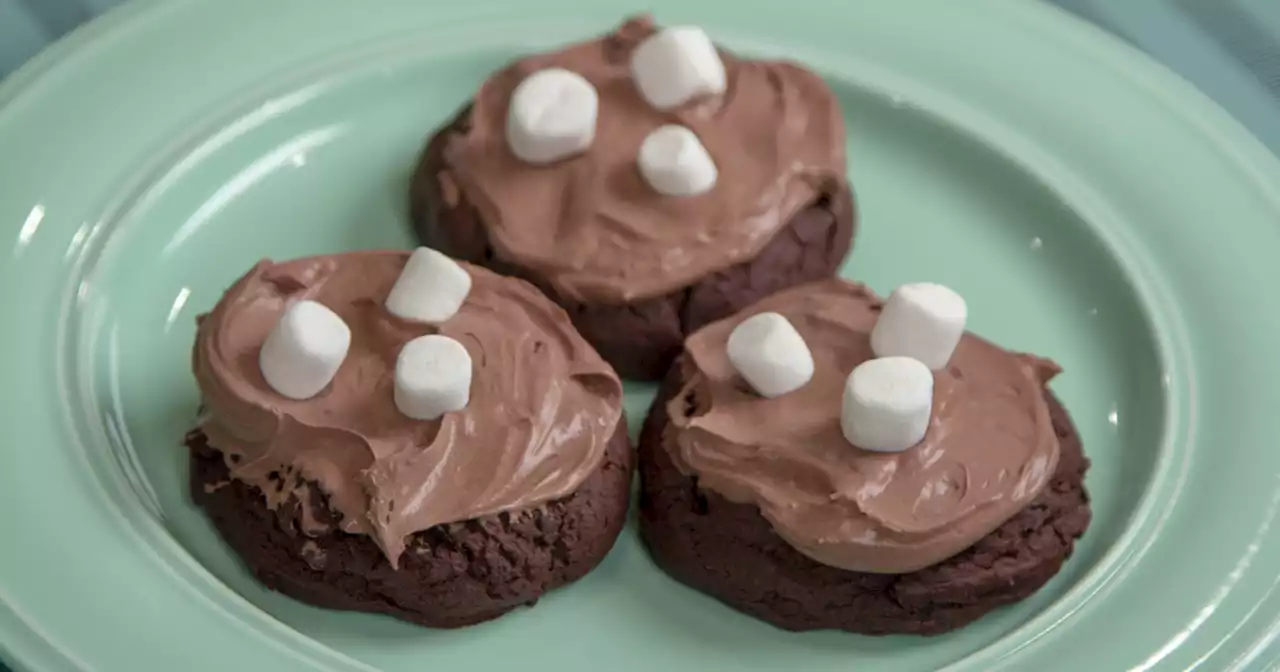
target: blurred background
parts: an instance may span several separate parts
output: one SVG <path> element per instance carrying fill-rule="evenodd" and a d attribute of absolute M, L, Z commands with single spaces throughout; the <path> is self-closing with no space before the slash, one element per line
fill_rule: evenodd
<path fill-rule="evenodd" d="M 1191 81 L 1235 116 L 1275 152 L 1280 155 L 1280 0 L 1021 0 L 1029 2 L 1048 2 L 1099 26 L 1144 51 Z M 0 78 L 13 70 L 51 41 L 126 0 L 0 0 Z"/>

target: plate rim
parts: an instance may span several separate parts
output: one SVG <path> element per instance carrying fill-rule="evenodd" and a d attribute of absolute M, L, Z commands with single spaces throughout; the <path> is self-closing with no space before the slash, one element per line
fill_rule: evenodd
<path fill-rule="evenodd" d="M 986 5 L 1022 18 L 1030 23 L 1052 14 L 1057 16 L 1051 21 L 1076 25 L 1074 29 L 1061 28 L 1059 37 L 1075 39 L 1080 42 L 1097 41 L 1089 49 L 1095 55 L 1106 50 L 1114 71 L 1127 75 L 1134 84 L 1147 89 L 1146 95 L 1163 103 L 1171 113 L 1190 121 L 1205 135 L 1216 139 L 1216 144 L 1232 158 L 1253 179 L 1255 188 L 1280 212 L 1280 189 L 1262 176 L 1265 172 L 1280 176 L 1280 163 L 1237 122 L 1178 76 L 1149 60 L 1134 49 L 1115 40 L 1097 28 L 1083 23 L 1056 8 L 1024 4 L 1019 7 L 1003 0 L 996 0 Z M 110 42 L 120 40 L 127 31 L 140 30 L 144 19 L 158 20 L 153 10 L 182 6 L 174 0 L 135 0 L 75 32 L 22 68 L 0 86 L 0 130 L 9 106 L 35 96 L 40 82 L 63 70 L 70 68 Z M 4 631 L 0 629 L 0 649 L 17 650 Z M 39 638 L 41 629 L 28 625 L 28 630 Z M 2 618 L 21 618 L 16 609 Z M 1200 99 L 1195 105 L 1187 105 L 1187 96 Z M 52 638 L 45 637 L 44 641 L 57 649 Z M 1125 50 L 1132 50 L 1125 56 L 1118 56 Z"/>

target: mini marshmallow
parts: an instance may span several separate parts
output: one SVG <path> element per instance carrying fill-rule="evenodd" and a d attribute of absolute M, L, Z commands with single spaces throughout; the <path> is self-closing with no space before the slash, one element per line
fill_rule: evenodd
<path fill-rule="evenodd" d="M 548 164 L 586 151 L 594 140 L 599 104 L 597 91 L 587 80 L 577 73 L 561 68 L 548 68 L 531 73 L 514 90 L 511 96 L 506 125 L 507 142 L 512 152 L 523 161 L 533 164 Z"/>
<path fill-rule="evenodd" d="M 877 357 L 904 356 L 915 358 L 934 370 L 944 368 L 963 335 L 967 316 L 967 306 L 963 298 L 950 288 L 935 283 L 913 283 L 901 285 L 893 291 L 885 304 L 871 333 L 871 346 Z"/>
<path fill-rule="evenodd" d="M 850 443 L 865 450 L 881 452 L 899 452 L 914 446 L 922 440 L 928 429 L 932 408 L 933 374 L 921 361 L 908 357 L 884 357 L 867 361 L 857 366 L 847 378 L 842 402 L 841 423 L 842 433 Z"/>
<path fill-rule="evenodd" d="M 388 311 L 403 319 L 436 324 L 446 321 L 459 311 L 470 291 L 472 283 L 471 275 L 456 262 L 444 254 L 429 248 L 419 247 L 412 253 L 384 303 Z"/>
<path fill-rule="evenodd" d="M 788 320 L 778 313 L 767 312 L 755 315 L 743 321 L 731 332 L 726 345 L 726 353 L 732 365 L 755 391 L 765 398 L 774 398 L 796 390 L 808 383 L 814 372 L 814 362 L 810 351 L 803 338 Z"/>
<path fill-rule="evenodd" d="M 726 89 L 726 75 L 724 66 L 710 38 L 700 27 L 682 26 L 661 30 L 639 44 L 633 51 L 630 66 L 633 79 L 638 90 L 649 105 L 658 110 L 670 110 L 700 96 L 722 94 Z"/>
<path fill-rule="evenodd" d="M 302 300 L 294 303 L 287 308 L 267 336 L 259 353 L 259 366 L 264 378 L 270 387 L 283 396 L 296 400 L 308 399 L 320 393 L 333 379 L 346 357 L 351 341 L 351 332 L 341 317 L 322 304 L 309 300 Z"/>
<path fill-rule="evenodd" d="M 463 409 L 469 402 L 472 374 L 472 361 L 468 352 L 462 344 L 450 337 L 439 335 L 428 335 L 414 339 L 405 344 L 398 355 L 394 378 L 394 400 L 397 407 L 404 415 L 417 420 L 436 420 L 446 413 Z"/>
<path fill-rule="evenodd" d="M 639 169 L 644 179 L 659 193 L 669 196 L 691 196 L 707 192 L 715 185 L 718 173 L 715 163 L 696 135 L 688 128 L 676 125 L 664 125 L 649 133 L 640 146 L 637 160 Z"/>

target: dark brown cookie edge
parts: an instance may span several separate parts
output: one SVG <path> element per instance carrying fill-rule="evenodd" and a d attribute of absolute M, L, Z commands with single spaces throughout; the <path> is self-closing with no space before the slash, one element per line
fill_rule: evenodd
<path fill-rule="evenodd" d="M 494 619 L 522 605 L 535 603 L 543 593 L 577 580 L 595 568 L 610 551 L 626 523 L 634 458 L 624 418 L 608 444 L 604 461 L 571 496 L 529 509 L 434 527 L 411 536 L 398 569 L 393 569 L 377 545 L 368 536 L 344 533 L 334 528 L 312 537 L 300 531 L 300 507 L 309 505 L 314 518 L 336 524 L 337 519 L 324 501 L 303 502 L 292 496 L 278 510 L 270 510 L 258 488 L 230 479 L 222 454 L 209 446 L 203 433 L 195 429 L 185 439 L 190 452 L 189 488 L 193 499 L 209 516 L 221 536 L 264 586 L 298 600 L 323 608 L 380 613 L 428 627 L 457 628 Z"/>

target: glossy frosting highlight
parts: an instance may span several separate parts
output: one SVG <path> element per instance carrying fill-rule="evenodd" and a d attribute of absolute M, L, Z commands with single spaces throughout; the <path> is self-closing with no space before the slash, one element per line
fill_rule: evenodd
<path fill-rule="evenodd" d="M 710 325 L 687 339 L 683 362 L 686 386 L 668 405 L 673 425 L 665 442 L 677 466 L 703 486 L 735 502 L 756 504 L 778 534 L 800 551 L 821 563 L 854 571 L 902 574 L 936 564 L 973 544 L 1025 507 L 1047 484 L 1057 466 L 1059 447 L 1043 394 L 1045 384 L 1061 370 L 1053 362 L 1030 355 L 1012 353 L 966 332 L 945 370 L 934 371 L 934 413 L 922 442 L 902 453 L 874 453 L 848 444 L 839 427 L 844 380 L 856 365 L 873 357 L 868 338 L 883 302 L 863 286 L 833 279 L 784 291 L 731 318 Z M 725 344 L 733 328 L 752 314 L 775 311 L 789 319 L 808 344 L 816 364 L 814 378 L 800 390 L 768 400 L 751 393 L 726 359 Z"/>
<path fill-rule="evenodd" d="M 573 299 L 605 303 L 623 303 L 664 294 L 753 257 L 804 207 L 838 190 L 846 179 L 845 134 L 837 100 L 820 77 L 792 63 L 740 59 L 721 51 L 728 82 L 724 95 L 696 100 L 666 113 L 653 109 L 640 97 L 629 71 L 631 50 L 655 30 L 649 19 L 633 19 L 602 38 L 523 58 L 492 75 L 475 95 L 467 130 L 452 137 L 444 152 L 447 169 L 440 174 L 442 195 L 462 193 L 478 210 L 499 255 L 547 279 L 557 291 Z M 547 67 L 567 68 L 587 78 L 599 94 L 598 124 L 592 146 L 584 154 L 545 166 L 532 166 L 517 159 L 506 145 L 505 122 L 512 91 L 527 75 Z M 642 140 L 663 124 L 682 124 L 695 132 L 718 166 L 719 179 L 708 193 L 684 197 L 662 196 L 643 180 L 636 163 Z"/>
<path fill-rule="evenodd" d="M 201 318 L 193 351 L 193 366 L 207 412 L 200 427 L 226 458 L 232 477 L 259 487 L 270 507 L 279 507 L 295 493 L 302 502 L 313 501 L 307 481 L 318 483 L 345 532 L 371 535 L 395 566 L 409 535 L 435 526 L 533 506 L 569 495 L 599 466 L 621 416 L 621 383 L 610 367 L 576 333 L 565 314 L 529 285 L 468 265 L 473 288 L 458 313 L 438 327 L 395 318 L 383 304 L 408 257 L 408 252 L 359 252 L 278 263 L 262 261 L 231 287 L 211 313 Z M 331 385 L 311 400 L 295 401 L 276 394 L 265 382 L 257 364 L 260 346 L 289 300 L 314 299 L 338 313 L 352 329 L 351 350 Z M 475 364 L 468 407 L 435 421 L 415 421 L 398 412 L 393 399 L 395 361 L 402 344 L 429 332 L 450 336 L 464 345 Z M 303 531 L 322 529 L 324 524 L 308 520 L 303 506 Z"/>

